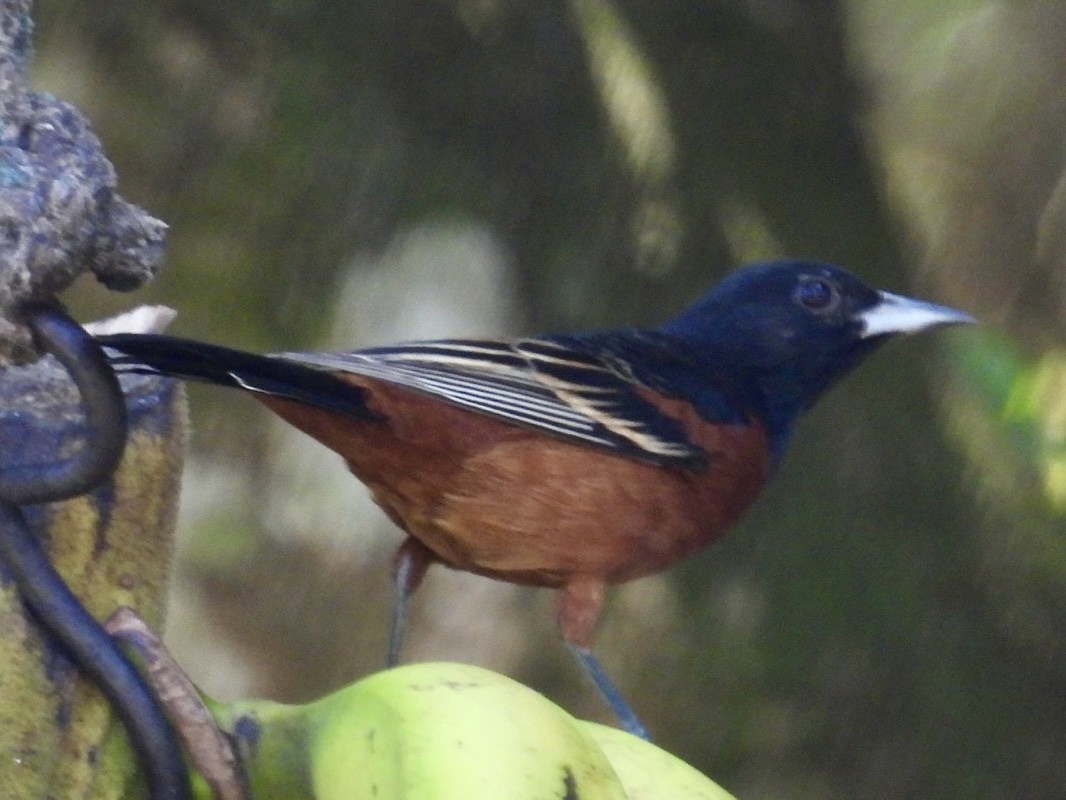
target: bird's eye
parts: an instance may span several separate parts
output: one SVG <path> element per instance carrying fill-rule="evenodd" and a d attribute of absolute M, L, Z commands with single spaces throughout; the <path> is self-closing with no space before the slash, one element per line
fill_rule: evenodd
<path fill-rule="evenodd" d="M 797 286 L 793 296 L 795 301 L 805 309 L 817 313 L 827 313 L 835 309 L 840 299 L 839 289 L 835 283 L 827 279 L 818 277 L 805 277 Z"/>

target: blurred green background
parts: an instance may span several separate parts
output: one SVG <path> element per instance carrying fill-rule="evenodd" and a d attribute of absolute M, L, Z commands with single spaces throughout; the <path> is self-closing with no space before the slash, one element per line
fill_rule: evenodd
<path fill-rule="evenodd" d="M 35 83 L 82 107 L 116 162 L 123 193 L 171 224 L 168 269 L 152 287 L 129 299 L 80 283 L 67 297 L 84 317 L 147 301 L 179 308 L 174 332 L 254 349 L 341 349 L 414 337 L 504 333 L 656 322 L 677 311 L 736 263 L 784 254 L 842 262 L 878 285 L 960 307 L 982 318 L 984 327 L 893 343 L 836 390 L 803 423 L 775 480 L 742 523 L 718 544 L 665 575 L 615 589 L 596 649 L 660 742 L 744 798 L 1061 798 L 1066 788 L 1066 3 L 907 0 L 658 0 L 425 0 L 417 2 L 38 0 Z M 316 696 L 383 665 L 391 552 L 400 540 L 334 455 L 274 421 L 248 398 L 197 387 L 169 641 L 204 689 L 224 699 L 257 694 L 290 701 Z M 604 709 L 555 639 L 552 596 L 436 569 L 417 599 L 405 657 L 476 662 L 523 679 L 577 713 L 605 720 Z"/>

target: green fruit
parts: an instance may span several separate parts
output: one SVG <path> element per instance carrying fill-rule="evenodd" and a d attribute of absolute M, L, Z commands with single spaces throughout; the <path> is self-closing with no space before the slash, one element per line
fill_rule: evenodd
<path fill-rule="evenodd" d="M 447 663 L 412 664 L 375 674 L 310 704 L 295 707 L 254 700 L 214 709 L 221 726 L 235 735 L 256 800 L 624 800 L 627 796 L 606 756 L 594 740 L 570 715 L 542 696 L 509 678 L 477 667 Z"/>
<path fill-rule="evenodd" d="M 732 796 L 684 762 L 649 743 L 620 730 L 578 720 L 532 690 L 508 678 L 477 667 L 448 663 L 423 663 L 377 673 L 317 701 L 296 707 L 256 700 L 212 708 L 220 724 L 237 742 L 255 800 L 576 800 L 732 800 Z"/>
<path fill-rule="evenodd" d="M 495 800 L 624 799 L 626 795 L 603 752 L 566 712 L 530 689 L 506 677 L 475 667 L 441 663 L 414 664 L 376 674 L 329 698 L 319 712 L 310 741 L 312 779 L 317 800 L 407 799 L 432 800 L 491 798 Z"/>

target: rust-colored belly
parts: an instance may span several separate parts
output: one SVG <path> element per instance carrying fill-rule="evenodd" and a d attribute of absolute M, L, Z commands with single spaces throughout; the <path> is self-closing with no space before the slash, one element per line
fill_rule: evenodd
<path fill-rule="evenodd" d="M 555 587 L 578 575 L 619 582 L 660 571 L 721 535 L 752 501 L 766 478 L 769 466 L 767 439 L 758 425 L 710 425 L 679 401 L 647 395 L 663 412 L 679 420 L 691 438 L 709 454 L 709 465 L 701 471 L 662 467 L 572 443 L 445 404 L 371 379 L 348 378 L 368 390 L 370 408 L 385 417 L 384 422 L 370 422 L 271 397 L 258 398 L 281 416 L 342 455 L 387 513 L 410 535 L 420 540 L 443 562 L 455 568 L 518 583 Z"/>

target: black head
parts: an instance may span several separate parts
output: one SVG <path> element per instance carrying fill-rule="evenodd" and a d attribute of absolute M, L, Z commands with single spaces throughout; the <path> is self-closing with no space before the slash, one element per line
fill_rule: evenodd
<path fill-rule="evenodd" d="M 764 417 L 775 439 L 785 437 L 795 416 L 813 404 L 818 396 L 883 342 L 896 334 L 916 332 L 933 326 L 974 322 L 971 317 L 955 310 L 875 290 L 850 273 L 831 265 L 815 262 L 778 261 L 746 267 L 728 276 L 683 314 L 659 329 L 683 341 L 691 357 L 707 364 L 709 369 L 726 372 Z"/>

